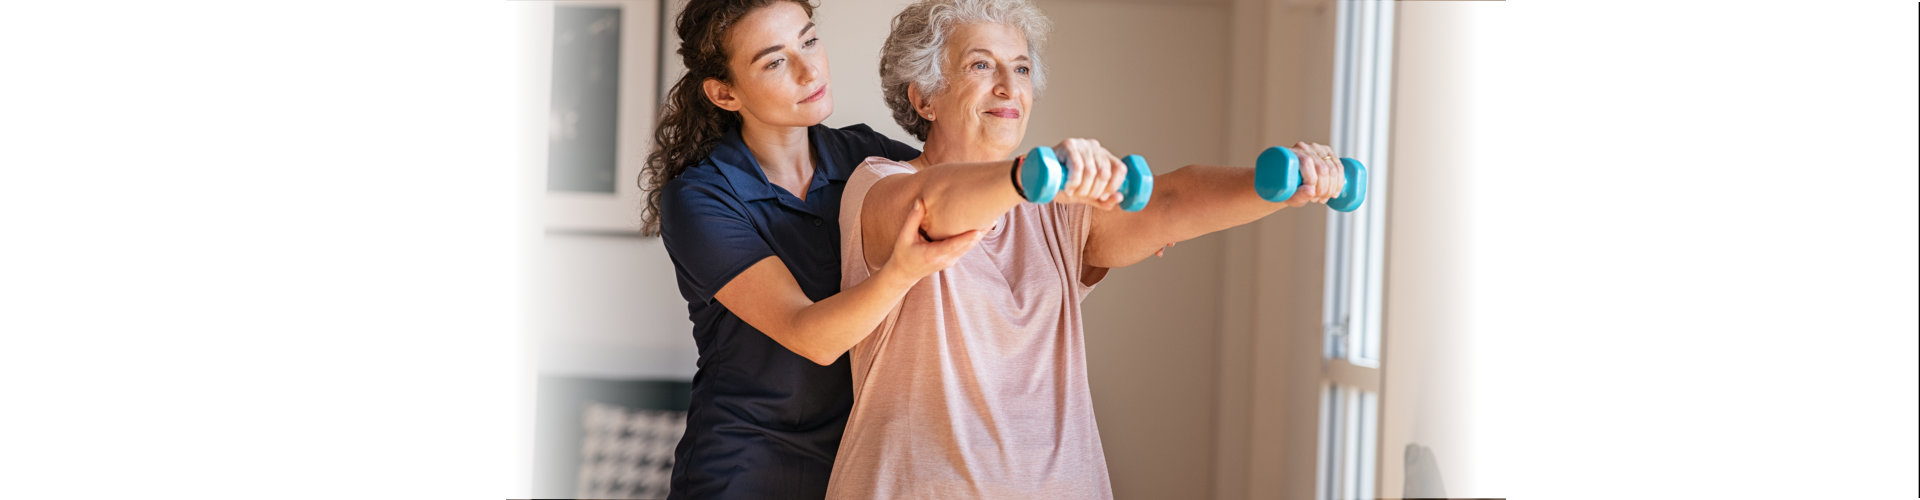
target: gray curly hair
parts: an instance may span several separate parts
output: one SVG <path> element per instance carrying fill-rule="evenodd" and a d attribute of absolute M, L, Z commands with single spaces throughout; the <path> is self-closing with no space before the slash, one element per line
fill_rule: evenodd
<path fill-rule="evenodd" d="M 922 0 L 909 6 L 893 18 L 891 31 L 882 48 L 879 70 L 882 81 L 884 100 L 897 123 L 921 141 L 927 139 L 932 124 L 914 110 L 909 97 L 909 86 L 917 84 L 922 91 L 922 97 L 936 95 L 945 89 L 946 81 L 942 66 L 945 46 L 951 32 L 959 26 L 982 23 L 1001 24 L 1021 30 L 1027 39 L 1028 56 L 1031 61 L 1030 77 L 1036 93 L 1044 88 L 1046 74 L 1040 53 L 1051 25 L 1050 20 L 1027 0 Z"/>

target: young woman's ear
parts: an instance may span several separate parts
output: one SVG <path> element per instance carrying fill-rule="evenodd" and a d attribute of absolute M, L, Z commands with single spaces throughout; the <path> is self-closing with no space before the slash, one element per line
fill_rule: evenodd
<path fill-rule="evenodd" d="M 935 119 L 933 107 L 929 101 L 925 99 L 919 89 L 917 83 L 910 83 L 907 92 L 910 103 L 915 112 L 927 121 L 932 121 Z"/>
<path fill-rule="evenodd" d="M 732 94 L 731 87 L 725 83 L 713 78 L 709 78 L 702 81 L 703 90 L 709 100 L 722 109 L 735 112 L 740 111 L 742 105 L 738 98 Z"/>

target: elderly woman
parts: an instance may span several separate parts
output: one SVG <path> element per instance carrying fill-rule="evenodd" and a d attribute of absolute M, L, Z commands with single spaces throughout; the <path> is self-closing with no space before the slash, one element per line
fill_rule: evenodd
<path fill-rule="evenodd" d="M 1156 178 L 1152 201 L 1143 212 L 1114 211 L 1122 169 L 1119 160 L 1090 140 L 1068 140 L 1056 148 L 1073 173 L 1052 204 L 1025 203 L 1018 169 L 1037 167 L 1007 158 L 1021 142 L 1044 76 L 1040 51 L 1049 23 L 1027 0 L 922 0 L 898 14 L 881 54 L 883 89 L 896 121 L 925 143 L 923 155 L 907 163 L 869 157 L 848 179 L 840 213 L 843 288 L 861 284 L 888 262 L 905 218 L 923 206 L 922 237 L 936 241 L 981 228 L 986 235 L 954 264 L 913 284 L 896 310 L 852 350 L 854 402 L 828 487 L 829 498 L 1079 498 L 1112 497 L 1087 380 L 1081 302 L 1110 269 L 1138 263 L 1166 245 L 1249 222 L 1285 207 L 1326 201 L 1341 190 L 1343 177 L 1325 145 L 1297 144 L 1305 180 L 1294 198 L 1275 204 L 1258 197 L 1251 168 L 1189 166 Z"/>

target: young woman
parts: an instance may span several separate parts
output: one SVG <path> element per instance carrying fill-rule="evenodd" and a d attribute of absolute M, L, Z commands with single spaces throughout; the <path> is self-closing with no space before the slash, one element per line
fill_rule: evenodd
<path fill-rule="evenodd" d="M 893 257 L 868 282 L 841 290 L 838 210 L 844 184 L 855 165 L 870 155 L 908 161 L 920 153 L 861 124 L 836 130 L 819 124 L 834 110 L 827 56 L 811 18 L 812 6 L 800 0 L 692 0 L 676 22 L 687 73 L 673 87 L 663 109 L 644 175 L 649 193 L 645 233 L 662 235 L 688 308 L 699 356 L 685 433 L 676 450 L 670 489 L 671 498 L 821 498 L 853 400 L 847 350 L 876 327 L 915 281 L 950 264 L 978 241 L 978 231 L 929 242 L 913 230 L 902 230 L 890 247 Z M 918 227 L 924 207 L 908 207 L 902 228 Z"/>

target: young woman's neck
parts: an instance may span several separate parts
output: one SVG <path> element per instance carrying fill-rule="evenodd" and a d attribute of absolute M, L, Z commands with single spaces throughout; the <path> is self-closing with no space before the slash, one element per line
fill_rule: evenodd
<path fill-rule="evenodd" d="M 758 163 L 769 182 L 787 189 L 791 193 L 804 200 L 808 186 L 812 181 L 814 167 L 807 127 L 794 127 L 767 125 L 750 120 L 743 120 L 741 134 L 743 140 Z"/>

